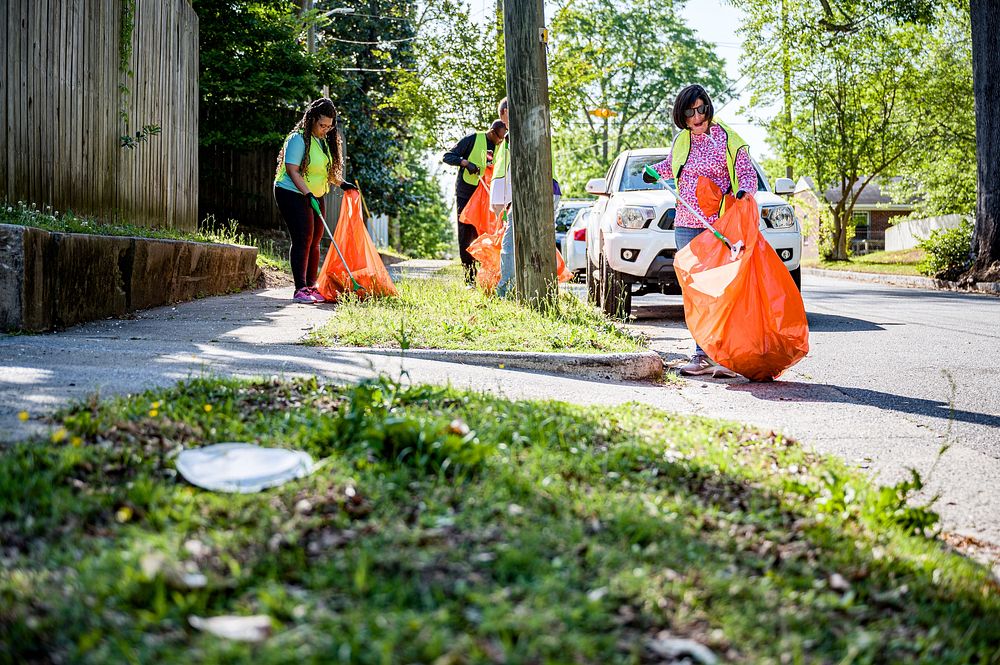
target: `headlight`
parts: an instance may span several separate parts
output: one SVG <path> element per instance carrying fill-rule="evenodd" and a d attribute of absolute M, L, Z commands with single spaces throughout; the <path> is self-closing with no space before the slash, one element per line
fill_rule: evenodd
<path fill-rule="evenodd" d="M 764 207 L 761 214 L 767 225 L 768 226 L 775 229 L 785 229 L 794 227 L 795 223 L 794 213 L 792 207 L 788 205 Z"/>
<path fill-rule="evenodd" d="M 654 219 L 655 211 L 653 208 L 636 206 L 622 207 L 618 212 L 617 219 L 617 225 L 623 228 L 630 229 L 641 229 L 645 227 Z"/>

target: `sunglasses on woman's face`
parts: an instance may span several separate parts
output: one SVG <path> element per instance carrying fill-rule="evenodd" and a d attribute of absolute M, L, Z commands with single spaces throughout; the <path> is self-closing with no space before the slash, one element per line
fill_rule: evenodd
<path fill-rule="evenodd" d="M 708 104 L 702 104 L 702 105 L 692 108 L 685 109 L 684 112 L 685 117 L 689 118 L 693 117 L 696 113 L 703 116 L 707 114 L 708 108 Z"/>

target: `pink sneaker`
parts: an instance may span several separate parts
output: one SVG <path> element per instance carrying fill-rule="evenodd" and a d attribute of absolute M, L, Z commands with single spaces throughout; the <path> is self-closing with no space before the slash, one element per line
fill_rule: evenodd
<path fill-rule="evenodd" d="M 294 292 L 293 301 L 303 303 L 314 304 L 319 302 L 314 295 L 309 289 L 309 287 L 304 287 Z"/>
<path fill-rule="evenodd" d="M 306 287 L 314 298 L 316 303 L 324 303 L 328 301 L 319 291 L 314 285 L 310 287 Z"/>

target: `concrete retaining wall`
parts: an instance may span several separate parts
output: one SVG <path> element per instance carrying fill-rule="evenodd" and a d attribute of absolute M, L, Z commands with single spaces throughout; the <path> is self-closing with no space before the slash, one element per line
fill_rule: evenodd
<path fill-rule="evenodd" d="M 123 316 L 137 310 L 200 297 L 226 293 L 252 286 L 257 276 L 256 248 L 196 242 L 49 232 L 35 228 L 0 224 L 0 330 L 44 331 L 102 318 Z"/>

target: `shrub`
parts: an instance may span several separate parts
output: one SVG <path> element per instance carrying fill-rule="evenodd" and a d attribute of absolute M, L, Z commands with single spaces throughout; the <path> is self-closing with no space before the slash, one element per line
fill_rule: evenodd
<path fill-rule="evenodd" d="M 971 266 L 971 245 L 973 228 L 971 223 L 965 219 L 958 227 L 933 231 L 928 239 L 921 241 L 918 246 L 925 251 L 925 257 L 917 266 L 919 273 L 935 278 L 952 281 L 956 279 Z"/>

